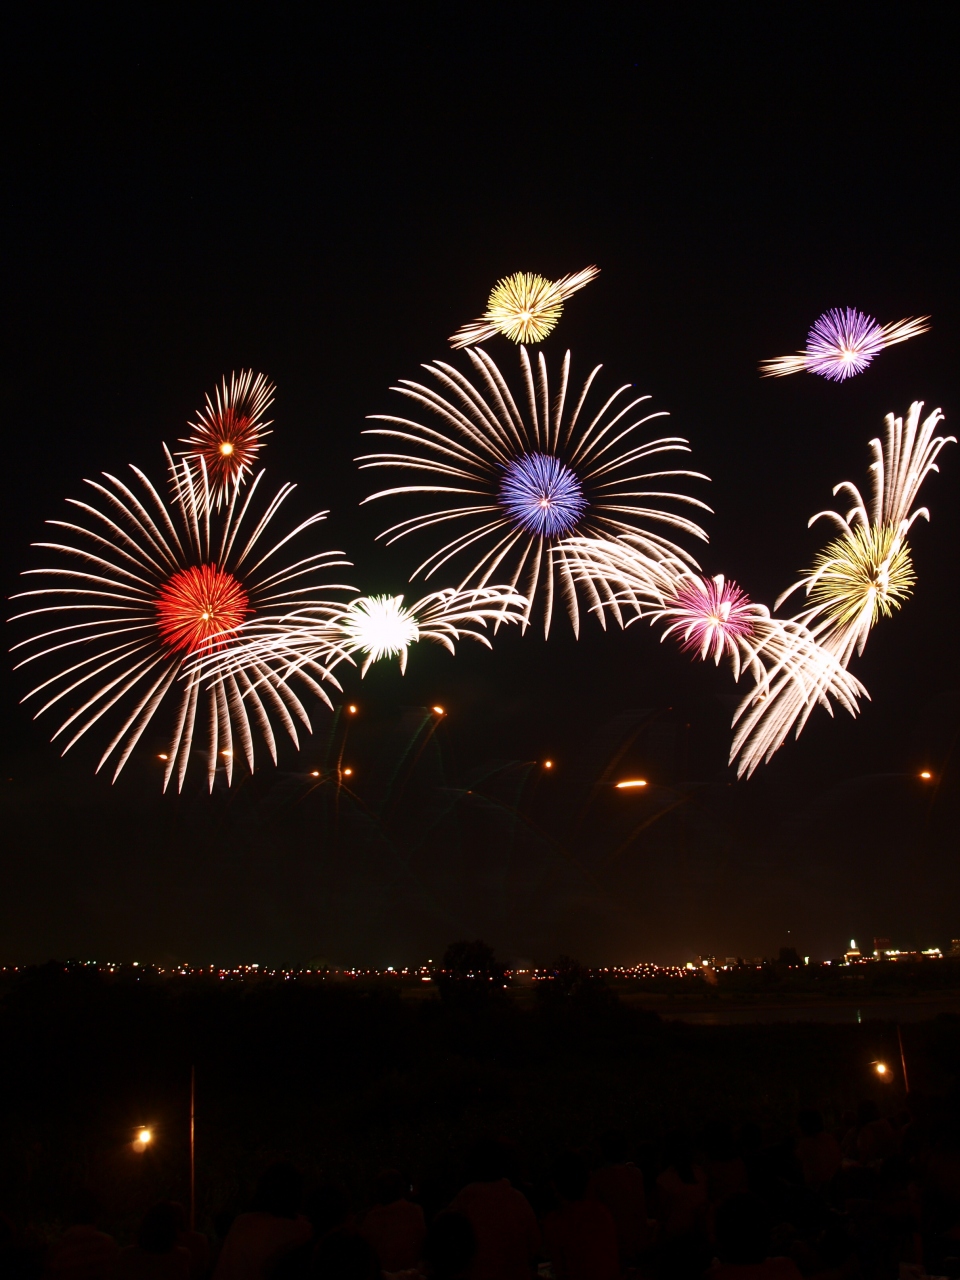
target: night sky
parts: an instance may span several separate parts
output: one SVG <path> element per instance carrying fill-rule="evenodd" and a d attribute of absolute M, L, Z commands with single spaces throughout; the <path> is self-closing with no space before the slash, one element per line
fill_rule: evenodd
<path fill-rule="evenodd" d="M 769 605 L 824 540 L 805 524 L 843 478 L 867 485 L 868 441 L 919 397 L 956 431 L 958 116 L 953 22 L 944 6 L 605 6 L 420 4 L 385 6 L 20 6 L 7 20 L 3 52 L 4 595 L 40 556 L 29 548 L 87 477 L 135 463 L 162 480 L 161 442 L 174 443 L 221 375 L 250 366 L 276 381 L 275 427 L 263 457 L 270 482 L 296 481 L 298 512 L 331 508 L 318 545 L 345 550 L 362 590 L 402 592 L 426 542 L 384 549 L 373 537 L 405 510 L 358 506 L 379 478 L 356 470 L 365 415 L 391 409 L 390 383 L 449 353 L 448 334 L 480 313 L 494 280 L 519 269 L 555 277 L 597 262 L 601 277 L 571 301 L 544 349 L 553 363 L 569 345 L 581 376 L 600 361 L 609 385 L 633 381 L 693 444 L 693 465 L 711 476 L 705 571 L 731 576 Z M 402 678 L 395 665 L 347 677 L 346 696 L 361 708 L 346 751 L 356 768 L 356 800 L 310 786 L 331 718 L 318 708 L 314 743 L 211 798 L 198 768 L 180 797 L 160 797 L 158 742 L 148 739 L 114 786 L 94 772 L 101 735 L 62 758 L 20 701 L 28 679 L 4 666 L 0 962 L 61 958 L 402 964 L 434 958 L 452 938 L 482 936 L 511 962 L 571 953 L 590 963 L 772 953 L 782 944 L 821 957 L 882 934 L 898 945 L 942 945 L 960 933 L 957 843 L 960 691 L 956 668 L 959 449 L 949 447 L 923 494 L 933 520 L 912 538 L 919 584 L 900 616 L 879 625 L 854 669 L 873 695 L 858 720 L 822 713 L 747 784 L 725 766 L 736 689 L 728 670 L 696 664 L 647 629 L 515 634 L 450 655 L 421 645 Z M 761 381 L 757 361 L 796 350 L 821 311 L 849 304 L 886 321 L 930 313 L 932 332 L 882 354 L 866 373 L 840 386 L 807 375 Z M 450 711 L 438 732 L 403 755 L 432 703 Z M 654 784 L 642 797 L 612 794 L 610 780 L 638 770 Z M 517 352 L 500 337 L 487 348 L 509 370 Z"/>

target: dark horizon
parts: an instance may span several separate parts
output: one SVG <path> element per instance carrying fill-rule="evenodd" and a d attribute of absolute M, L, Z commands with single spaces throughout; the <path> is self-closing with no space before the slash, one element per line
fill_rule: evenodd
<path fill-rule="evenodd" d="M 264 463 L 270 482 L 296 481 L 298 512 L 330 508 L 318 545 L 345 550 L 360 590 L 402 593 L 426 543 L 386 548 L 374 538 L 400 511 L 358 505 L 379 479 L 356 468 L 366 415 L 389 411 L 391 384 L 450 354 L 448 335 L 481 312 L 493 282 L 516 269 L 559 276 L 597 262 L 601 276 L 571 300 L 543 350 L 553 365 L 569 346 L 577 373 L 603 362 L 605 386 L 633 382 L 692 444 L 691 466 L 710 475 L 704 572 L 725 573 L 770 606 L 825 540 L 805 525 L 843 479 L 867 485 L 868 441 L 916 398 L 945 411 L 944 431 L 957 434 L 956 95 L 946 17 L 892 5 L 831 15 L 829 29 L 759 7 L 698 19 L 657 7 L 601 19 L 529 5 L 476 14 L 397 10 L 357 19 L 285 12 L 238 16 L 222 28 L 211 14 L 46 15 L 24 10 L 11 19 L 5 56 L 7 455 L 3 509 L 5 595 L 40 554 L 29 549 L 87 478 L 135 464 L 162 479 L 161 441 L 172 445 L 221 377 L 250 366 L 278 383 Z M 313 740 L 227 792 L 189 775 L 183 795 L 162 797 L 152 739 L 113 785 L 94 773 L 99 738 L 60 757 L 48 724 L 21 705 L 27 677 L 4 666 L 0 964 L 73 956 L 147 961 L 414 964 L 459 937 L 483 937 L 505 960 L 544 963 L 564 951 L 587 963 L 680 962 L 695 954 L 839 954 L 851 936 L 946 948 L 960 932 L 957 758 L 960 692 L 956 671 L 959 449 L 951 445 L 922 493 L 932 518 L 910 536 L 919 583 L 898 616 L 882 621 L 852 668 L 871 693 L 858 719 L 822 711 L 751 780 L 738 782 L 726 762 L 736 688 L 726 668 L 697 663 L 639 624 L 623 632 L 588 621 L 578 642 L 559 618 L 550 636 L 499 634 L 493 650 L 415 648 L 405 676 L 388 663 L 344 680 L 344 701 L 357 703 L 355 806 L 332 817 L 327 792 L 310 788 L 332 718 L 319 710 Z M 757 362 L 796 350 L 821 311 L 849 304 L 886 321 L 930 313 L 932 331 L 881 354 L 867 372 L 839 386 L 808 375 L 760 380 Z M 388 782 L 433 704 L 448 714 L 391 794 Z M 650 779 L 642 798 L 611 794 L 611 761 Z M 487 349 L 509 371 L 517 350 L 499 337 Z"/>

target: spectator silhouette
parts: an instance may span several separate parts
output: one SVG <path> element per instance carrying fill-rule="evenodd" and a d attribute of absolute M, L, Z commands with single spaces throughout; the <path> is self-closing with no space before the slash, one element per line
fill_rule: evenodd
<path fill-rule="evenodd" d="M 705 1170 L 709 1202 L 715 1206 L 731 1195 L 748 1191 L 748 1177 L 746 1163 L 739 1152 L 730 1127 L 722 1123 L 712 1123 L 706 1127 L 703 1136 L 703 1145 L 706 1158 Z"/>
<path fill-rule="evenodd" d="M 547 1216 L 543 1225 L 546 1248 L 556 1280 L 617 1280 L 620 1274 L 619 1254 L 616 1225 L 610 1210 L 598 1200 L 587 1196 L 589 1177 L 585 1162 L 577 1154 L 569 1153 L 558 1160 L 554 1168 L 553 1185 L 561 1203 L 559 1210 Z"/>
<path fill-rule="evenodd" d="M 414 1267 L 419 1262 L 426 1234 L 423 1209 L 405 1198 L 407 1187 L 403 1178 L 397 1170 L 383 1170 L 375 1182 L 375 1204 L 367 1211 L 360 1228 L 360 1233 L 373 1247 L 385 1272 L 395 1272 Z"/>
<path fill-rule="evenodd" d="M 660 1217 L 666 1237 L 680 1236 L 703 1231 L 706 1219 L 707 1185 L 705 1173 L 696 1161 L 693 1143 L 686 1133 L 677 1132 L 668 1136 L 665 1142 L 667 1167 L 657 1178 Z"/>
<path fill-rule="evenodd" d="M 327 1182 L 314 1189 L 307 1199 L 306 1216 L 312 1228 L 312 1234 L 303 1242 L 285 1253 L 270 1269 L 271 1280 L 308 1280 L 314 1276 L 316 1251 L 327 1236 L 346 1230 L 351 1224 L 351 1203 L 346 1189 L 338 1183 Z"/>
<path fill-rule="evenodd" d="M 470 1221 L 464 1214 L 449 1210 L 437 1215 L 427 1234 L 423 1249 L 424 1271 L 429 1280 L 466 1280 L 477 1251 L 476 1237 Z"/>
<path fill-rule="evenodd" d="M 138 1232 L 136 1245 L 122 1250 L 117 1260 L 115 1274 L 117 1280 L 190 1280 L 192 1258 L 188 1249 L 178 1244 L 179 1222 L 176 1206 L 170 1203 L 161 1203 L 154 1206 L 145 1214 Z"/>
<path fill-rule="evenodd" d="M 876 1103 L 865 1099 L 858 1108 L 856 1129 L 852 1145 L 852 1153 L 862 1164 L 875 1166 L 896 1153 L 896 1134 L 891 1124 L 882 1116 Z"/>
<path fill-rule="evenodd" d="M 507 1154 L 502 1144 L 495 1141 L 484 1141 L 474 1149 L 470 1163 L 472 1179 L 456 1196 L 450 1207 L 469 1218 L 476 1240 L 476 1254 L 468 1272 L 469 1280 L 528 1280 L 535 1272 L 535 1265 L 540 1246 L 540 1234 L 535 1215 L 526 1197 L 512 1186 L 506 1176 Z"/>
<path fill-rule="evenodd" d="M 616 1228 L 619 1253 L 622 1266 L 635 1265 L 641 1253 L 652 1245 L 655 1233 L 648 1221 L 643 1173 L 629 1160 L 626 1138 L 621 1132 L 612 1130 L 600 1135 L 599 1144 L 604 1163 L 591 1175 L 589 1192 L 611 1212 Z"/>
<path fill-rule="evenodd" d="M 191 1277 L 195 1280 L 207 1275 L 210 1269 L 211 1255 L 210 1243 L 206 1235 L 190 1227 L 184 1206 L 178 1202 L 170 1202 L 175 1215 L 177 1226 L 177 1243 L 189 1252 L 191 1259 Z"/>
<path fill-rule="evenodd" d="M 719 1265 L 709 1271 L 710 1280 L 801 1280 L 801 1273 L 792 1259 L 784 1257 L 770 1257 L 770 1235 L 769 1226 L 762 1204 L 750 1193 L 738 1193 L 727 1198 L 717 1209 L 715 1226 L 717 1251 Z"/>
<path fill-rule="evenodd" d="M 52 1280 L 104 1280 L 111 1275 L 120 1248 L 112 1237 L 98 1229 L 96 1225 L 100 1215 L 100 1206 L 95 1196 L 82 1188 L 72 1196 L 68 1211 L 69 1227 L 57 1243 L 52 1246 L 47 1255 L 45 1273 Z"/>
<path fill-rule="evenodd" d="M 380 1280 L 381 1270 L 376 1253 L 368 1241 L 347 1227 L 341 1227 L 327 1233 L 317 1244 L 313 1260 L 312 1276 L 317 1280 Z"/>
<path fill-rule="evenodd" d="M 6 1280 L 35 1280 L 41 1271 L 39 1251 L 29 1247 L 11 1219 L 6 1214 L 0 1213 L 0 1275 Z"/>
<path fill-rule="evenodd" d="M 262 1176 L 249 1211 L 236 1217 L 228 1232 L 214 1274 L 215 1280 L 264 1280 L 277 1266 L 283 1257 L 307 1242 L 313 1233 L 310 1223 L 299 1211 L 303 1192 L 303 1178 L 299 1171 L 288 1163 L 276 1163 L 268 1168 Z"/>
<path fill-rule="evenodd" d="M 840 1144 L 834 1136 L 826 1130 L 821 1112 L 813 1109 L 805 1109 L 798 1114 L 798 1125 L 801 1135 L 796 1144 L 796 1154 L 805 1185 L 812 1190 L 819 1190 L 827 1186 L 841 1169 L 843 1159 Z"/>

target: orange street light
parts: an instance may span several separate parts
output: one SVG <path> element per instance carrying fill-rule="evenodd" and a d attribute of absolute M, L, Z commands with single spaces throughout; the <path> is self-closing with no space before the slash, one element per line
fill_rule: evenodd
<path fill-rule="evenodd" d="M 445 711 L 443 707 L 436 705 L 432 707 L 432 710 L 436 715 L 441 716 L 445 715 Z"/>
<path fill-rule="evenodd" d="M 134 1149 L 139 1152 L 144 1152 L 152 1142 L 153 1136 L 152 1131 L 147 1127 L 141 1127 L 137 1131 L 132 1145 Z"/>
<path fill-rule="evenodd" d="M 349 714 L 353 715 L 357 713 L 358 709 L 356 705 L 350 704 L 347 708 Z"/>
<path fill-rule="evenodd" d="M 310 776 L 315 777 L 319 777 L 320 775 L 320 771 L 316 770 L 313 771 L 312 770 Z"/>
<path fill-rule="evenodd" d="M 545 760 L 543 763 L 543 767 L 546 769 L 552 769 L 554 766 L 554 762 L 551 760 Z"/>
<path fill-rule="evenodd" d="M 891 1080 L 891 1075 L 889 1067 L 883 1061 L 877 1061 L 872 1064 L 875 1072 L 878 1077 L 886 1081 Z"/>
<path fill-rule="evenodd" d="M 352 776 L 354 770 L 350 767 L 346 767 L 342 771 L 343 776 L 347 777 Z"/>
<path fill-rule="evenodd" d="M 920 779 L 927 781 L 931 780 L 933 776 L 930 770 L 922 770 L 919 775 Z"/>
<path fill-rule="evenodd" d="M 165 761 L 168 760 L 168 753 L 159 753 L 158 758 Z"/>
<path fill-rule="evenodd" d="M 620 782 L 616 784 L 616 788 L 621 790 L 639 788 L 645 788 L 648 784 L 646 779 L 628 779 Z"/>

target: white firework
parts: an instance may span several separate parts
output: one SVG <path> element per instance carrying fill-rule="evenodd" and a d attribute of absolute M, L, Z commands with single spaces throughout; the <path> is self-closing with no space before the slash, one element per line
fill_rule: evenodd
<path fill-rule="evenodd" d="M 536 378 L 525 346 L 520 349 L 522 396 L 515 397 L 500 369 L 483 349 L 468 349 L 474 379 L 444 361 L 424 366 L 438 387 L 404 380 L 394 389 L 427 418 L 371 415 L 386 425 L 367 432 L 399 441 L 400 449 L 359 458 L 361 466 L 418 471 L 417 482 L 382 490 L 364 501 L 400 496 L 429 499 L 426 509 L 379 535 L 391 543 L 413 534 L 456 525 L 461 531 L 425 558 L 412 575 L 429 577 L 455 558 L 471 557 L 458 588 L 483 587 L 499 578 L 528 599 L 525 626 L 538 599 L 547 635 L 559 589 L 576 633 L 580 629 L 576 584 L 599 617 L 613 596 L 601 576 L 580 576 L 575 553 L 564 540 L 573 536 L 613 539 L 628 535 L 641 542 L 650 555 L 669 555 L 692 563 L 687 552 L 648 526 L 652 524 L 707 540 L 703 529 L 690 519 L 659 504 L 665 501 L 709 510 L 706 504 L 685 494 L 662 490 L 658 483 L 667 477 L 707 478 L 689 470 L 644 469 L 664 452 L 690 452 L 686 441 L 676 436 L 638 442 L 635 432 L 664 413 L 647 411 L 648 396 L 631 397 L 629 385 L 620 387 L 588 412 L 585 404 L 601 366 L 594 369 L 578 392 L 569 394 L 570 354 L 565 355 L 557 387 L 552 395 L 544 355 L 538 355 Z"/>
<path fill-rule="evenodd" d="M 454 654 L 457 640 L 472 639 L 491 649 L 491 641 L 485 631 L 487 624 L 522 623 L 527 600 L 507 587 L 495 586 L 459 592 L 449 589 L 434 592 L 406 606 L 402 595 L 379 595 L 358 597 L 344 606 L 302 610 L 262 622 L 257 639 L 250 642 L 250 651 L 261 660 L 268 659 L 283 671 L 297 671 L 303 662 L 314 662 L 331 671 L 341 660 L 353 661 L 354 655 L 362 656 L 361 675 L 365 675 L 371 665 L 385 658 L 398 657 L 401 671 L 405 673 L 409 648 L 422 641 L 438 644 Z M 241 646 L 234 660 L 243 662 L 247 658 Z M 204 657 L 198 666 L 204 667 L 210 660 Z"/>

